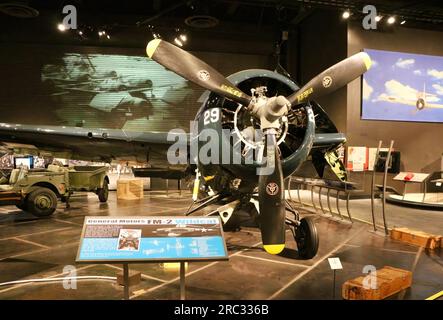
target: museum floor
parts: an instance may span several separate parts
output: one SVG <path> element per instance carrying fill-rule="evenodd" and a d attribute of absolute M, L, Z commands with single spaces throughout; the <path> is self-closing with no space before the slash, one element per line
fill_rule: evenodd
<path fill-rule="evenodd" d="M 371 232 L 372 227 L 368 224 L 358 221 L 351 223 L 320 214 L 301 212 L 315 217 L 320 235 L 320 246 L 318 255 L 313 260 L 300 260 L 297 256 L 295 243 L 288 230 L 287 247 L 282 256 L 272 256 L 262 251 L 259 230 L 245 228 L 238 232 L 225 232 L 230 259 L 226 262 L 190 263 L 187 271 L 186 294 L 188 299 L 332 299 L 333 276 L 327 261 L 327 257 L 340 257 L 344 270 L 337 270 L 335 299 L 341 299 L 341 286 L 346 280 L 361 276 L 364 266 L 371 265 L 380 268 L 387 265 L 413 271 L 413 283 L 411 288 L 392 297 L 392 299 L 424 299 L 443 290 L 443 250 L 429 251 L 391 240 L 380 233 Z M 4 286 L 4 282 L 63 276 L 63 268 L 68 265 L 74 265 L 82 226 L 85 215 L 115 216 L 120 215 L 182 215 L 190 203 L 189 194 L 146 192 L 143 201 L 117 201 L 115 192 L 111 192 L 108 204 L 100 204 L 94 195 L 84 195 L 73 198 L 70 210 L 60 204 L 55 214 L 48 219 L 37 219 L 20 211 L 14 206 L 0 207 L 0 299 L 122 299 L 123 289 L 112 280 L 79 280 L 76 289 L 65 290 L 61 282 L 20 283 Z M 131 299 L 179 299 L 178 270 L 155 264 L 132 264 L 129 269 L 142 271 L 142 282 L 131 288 Z M 96 265 L 77 265 L 77 276 L 115 276 L 121 269 L 121 265 Z M 417 221 L 426 224 L 428 218 L 420 218 L 421 211 L 388 205 L 388 209 L 396 212 L 395 219 L 413 224 Z M 350 204 L 361 220 L 366 219 L 360 211 L 369 212 L 369 200 L 359 200 Z M 427 212 L 423 214 L 438 215 L 438 221 L 443 221 L 443 212 Z"/>

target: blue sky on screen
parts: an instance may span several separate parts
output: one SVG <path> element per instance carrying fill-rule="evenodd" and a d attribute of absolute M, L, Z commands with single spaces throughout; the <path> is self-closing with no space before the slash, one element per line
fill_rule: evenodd
<path fill-rule="evenodd" d="M 364 49 L 370 55 L 373 62 L 372 68 L 363 76 L 362 105 L 362 119 L 409 121 L 443 122 L 443 57 L 377 50 Z M 417 110 L 416 103 L 419 98 L 423 98 L 426 106 L 421 110 Z"/>

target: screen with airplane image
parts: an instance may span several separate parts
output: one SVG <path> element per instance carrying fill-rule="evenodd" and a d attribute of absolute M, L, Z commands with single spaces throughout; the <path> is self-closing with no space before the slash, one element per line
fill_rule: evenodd
<path fill-rule="evenodd" d="M 188 130 L 190 125 L 202 103 L 200 99 L 205 90 L 172 72 L 147 57 L 144 47 L 131 48 L 16 44 L 0 49 L 0 67 L 3 79 L 0 94 L 0 112 L 2 116 L 1 122 L 39 125 L 73 126 L 91 128 L 110 128 L 144 132 L 149 131 L 160 131 L 165 132 L 177 128 Z M 266 68 L 267 56 L 244 55 L 227 53 L 216 54 L 199 51 L 196 55 L 226 75 L 248 68 Z"/>
<path fill-rule="evenodd" d="M 362 86 L 362 120 L 380 120 L 426 122 L 443 122 L 443 57 L 378 50 L 364 49 L 370 56 L 373 63 L 371 69 L 363 75 Z"/>

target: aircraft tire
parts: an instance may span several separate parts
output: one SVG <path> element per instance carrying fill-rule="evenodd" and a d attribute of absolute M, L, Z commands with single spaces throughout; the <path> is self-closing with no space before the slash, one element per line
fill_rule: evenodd
<path fill-rule="evenodd" d="M 311 218 L 307 217 L 300 220 L 300 224 L 296 231 L 295 240 L 297 244 L 299 256 L 305 259 L 312 259 L 317 254 L 319 245 L 319 238 L 317 229 L 314 222 Z"/>

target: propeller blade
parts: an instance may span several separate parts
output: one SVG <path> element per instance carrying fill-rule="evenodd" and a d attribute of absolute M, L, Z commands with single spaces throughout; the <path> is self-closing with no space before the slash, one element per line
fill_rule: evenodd
<path fill-rule="evenodd" d="M 287 97 L 292 106 L 297 105 L 330 93 L 340 88 L 365 73 L 371 66 L 372 62 L 368 54 L 364 52 L 360 52 L 332 66 L 312 79 L 305 85 L 301 89 Z"/>
<path fill-rule="evenodd" d="M 281 161 L 278 152 L 275 133 L 273 130 L 266 133 L 264 155 L 267 159 L 266 167 L 262 167 L 259 178 L 259 198 L 260 224 L 263 246 L 266 251 L 271 254 L 278 254 L 285 248 L 285 215 L 284 194 L 283 175 Z M 272 168 L 272 173 L 266 172 Z"/>
<path fill-rule="evenodd" d="M 244 93 L 213 68 L 193 55 L 174 45 L 165 41 L 158 39 L 154 39 L 148 43 L 146 50 L 148 57 L 154 60 L 160 64 L 188 80 L 193 82 L 202 87 L 232 100 L 243 105 L 248 106 L 252 98 Z"/>

